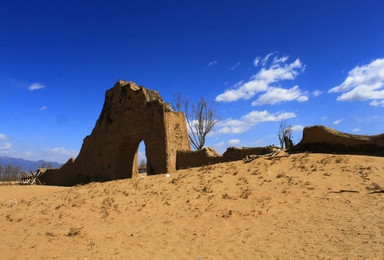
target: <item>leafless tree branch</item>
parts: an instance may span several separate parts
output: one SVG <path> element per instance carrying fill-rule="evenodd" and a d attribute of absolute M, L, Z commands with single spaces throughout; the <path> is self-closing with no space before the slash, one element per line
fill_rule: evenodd
<path fill-rule="evenodd" d="M 181 111 L 183 106 L 186 119 L 189 130 L 189 137 L 192 147 L 197 150 L 201 150 L 204 146 L 207 135 L 213 130 L 219 119 L 214 108 L 214 104 L 208 104 L 204 97 L 205 96 L 201 97 L 198 103 L 190 105 L 189 98 L 182 98 L 180 94 L 176 94 L 174 98 L 174 102 L 173 109 L 177 111 Z"/>
<path fill-rule="evenodd" d="M 280 144 L 281 147 L 284 148 L 288 149 L 293 146 L 292 139 L 292 132 L 293 126 L 290 125 L 288 126 L 287 127 L 286 120 L 282 119 L 280 122 L 279 127 L 278 136 Z"/>

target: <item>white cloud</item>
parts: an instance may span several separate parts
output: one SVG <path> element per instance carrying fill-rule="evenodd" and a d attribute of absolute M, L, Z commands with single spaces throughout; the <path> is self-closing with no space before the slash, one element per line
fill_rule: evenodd
<path fill-rule="evenodd" d="M 292 131 L 297 132 L 299 132 L 303 130 L 304 128 L 304 126 L 300 125 L 295 125 L 291 127 Z"/>
<path fill-rule="evenodd" d="M 7 139 L 8 141 L 8 137 L 4 134 L 0 133 L 0 140 L 6 141 Z"/>
<path fill-rule="evenodd" d="M 332 122 L 334 123 L 332 124 L 337 125 L 343 121 L 343 119 L 340 119 Z"/>
<path fill-rule="evenodd" d="M 0 150 L 8 150 L 12 147 L 12 143 L 8 142 L 6 142 L 10 139 L 4 134 L 0 133 Z"/>
<path fill-rule="evenodd" d="M 239 134 L 248 131 L 251 127 L 251 125 L 246 122 L 240 120 L 226 119 L 228 120 L 220 121 L 217 124 L 217 125 L 220 129 L 219 128 L 218 133 L 227 134 Z"/>
<path fill-rule="evenodd" d="M 376 106 L 384 106 L 384 58 L 381 59 L 377 59 L 370 63 L 362 66 L 357 66 L 353 69 L 349 71 L 348 76 L 343 83 L 338 86 L 332 88 L 327 92 L 332 93 L 343 93 L 337 97 L 337 101 L 358 101 L 373 100 L 369 105 Z"/>
<path fill-rule="evenodd" d="M 257 67 L 259 65 L 260 61 L 260 57 L 256 57 L 254 60 L 254 66 Z"/>
<path fill-rule="evenodd" d="M 267 111 L 265 110 L 263 111 L 253 111 L 249 113 L 242 117 L 243 120 L 252 124 L 253 125 L 263 122 L 280 121 L 280 120 L 292 118 L 296 117 L 296 115 L 295 114 L 290 112 L 286 113 L 275 114 L 271 114 Z"/>
<path fill-rule="evenodd" d="M 262 61 L 262 66 L 265 66 L 267 63 L 270 57 L 276 53 L 277 52 L 272 52 L 268 54 L 267 54 Z"/>
<path fill-rule="evenodd" d="M 273 63 L 269 68 L 265 69 L 265 68 L 261 69 L 259 73 L 256 74 L 253 78 L 257 80 L 262 80 L 266 82 L 267 83 L 272 83 L 277 82 L 281 80 L 292 80 L 298 75 L 300 71 L 298 71 L 304 67 L 300 60 L 296 59 L 295 61 L 289 64 L 285 64 L 282 67 L 280 63 Z"/>
<path fill-rule="evenodd" d="M 235 70 L 240 64 L 240 62 L 238 62 L 232 67 L 228 69 L 232 70 Z"/>
<path fill-rule="evenodd" d="M 287 101 L 291 101 L 296 100 L 300 102 L 303 102 L 308 100 L 308 96 L 304 95 L 301 91 L 297 85 L 289 89 L 287 89 L 276 87 L 272 87 L 268 88 L 267 92 L 259 97 L 256 101 L 252 102 L 253 107 L 254 106 L 259 105 L 270 104 L 272 105 Z"/>
<path fill-rule="evenodd" d="M 284 113 L 280 113 L 272 114 L 265 110 L 263 111 L 253 111 L 241 117 L 241 119 L 228 119 L 220 122 L 216 125 L 219 128 L 218 133 L 225 134 L 240 134 L 249 130 L 251 127 L 263 122 L 273 122 L 296 117 L 296 114 L 290 112 Z"/>
<path fill-rule="evenodd" d="M 305 102 L 309 100 L 308 96 L 304 95 L 301 96 L 296 99 L 298 102 Z"/>
<path fill-rule="evenodd" d="M 241 141 L 238 139 L 232 139 L 228 141 L 228 145 L 234 146 L 239 144 Z"/>
<path fill-rule="evenodd" d="M 188 125 L 187 130 L 189 135 L 192 134 L 192 129 L 196 129 L 197 126 L 198 128 L 198 120 L 191 120 L 193 121 L 188 121 L 187 127 Z"/>
<path fill-rule="evenodd" d="M 32 84 L 27 88 L 31 91 L 32 91 L 44 88 L 45 86 L 42 84 L 38 83 L 34 83 Z"/>
<path fill-rule="evenodd" d="M 288 56 L 284 56 L 279 58 L 280 57 L 275 56 L 273 60 L 275 64 L 276 63 L 285 63 L 288 59 L 289 57 Z"/>
<path fill-rule="evenodd" d="M 11 148 L 12 147 L 12 143 L 8 142 L 3 142 L 5 143 L 0 143 L 0 150 L 7 150 Z"/>
<path fill-rule="evenodd" d="M 215 100 L 219 102 L 227 102 L 236 101 L 240 99 L 248 100 L 259 93 L 267 92 L 254 102 L 256 104 L 260 103 L 265 104 L 276 104 L 285 101 L 289 101 L 296 100 L 300 102 L 308 100 L 308 96 L 301 92 L 298 86 L 296 86 L 290 89 L 286 89 L 280 86 L 274 86 L 281 81 L 295 79 L 298 74 L 303 71 L 305 67 L 299 59 L 297 59 L 291 63 L 287 63 L 288 57 L 286 56 L 280 57 L 276 56 L 271 58 L 276 53 L 270 53 L 265 57 L 261 61 L 262 68 L 246 82 L 242 81 L 234 85 L 234 87 L 218 95 Z M 280 96 L 284 92 L 294 95 L 296 97 L 285 100 Z M 260 58 L 256 58 L 253 65 L 257 66 L 260 62 Z M 271 63 L 267 68 L 266 66 L 270 59 Z"/>
<path fill-rule="evenodd" d="M 235 101 L 241 99 L 245 99 L 245 100 L 249 99 L 259 92 L 263 92 L 267 90 L 268 86 L 265 82 L 261 81 L 252 80 L 241 85 L 238 89 L 234 89 L 228 90 L 221 94 L 217 96 L 215 100 L 219 102 L 228 102 Z"/>
<path fill-rule="evenodd" d="M 77 151 L 70 150 L 66 149 L 63 147 L 56 147 L 51 149 L 47 152 L 50 152 L 56 155 L 63 156 L 69 157 L 67 158 L 69 159 L 71 157 L 76 157 L 78 153 Z"/>
<path fill-rule="evenodd" d="M 371 102 L 370 103 L 371 106 L 384 107 L 384 100 L 374 100 Z"/>
<path fill-rule="evenodd" d="M 225 142 L 221 141 L 223 142 L 220 142 L 214 145 L 216 147 L 221 147 L 225 146 Z"/>
<path fill-rule="evenodd" d="M 47 106 L 43 106 L 39 108 L 39 111 L 43 111 L 47 109 Z"/>
<path fill-rule="evenodd" d="M 211 67 L 219 63 L 217 62 L 219 61 L 215 60 L 213 61 L 212 61 L 208 63 L 208 67 Z"/>
<path fill-rule="evenodd" d="M 318 90 L 314 90 L 316 91 L 312 92 L 312 95 L 315 97 L 317 97 L 321 95 L 322 93 L 322 91 Z"/>
<path fill-rule="evenodd" d="M 360 132 L 361 128 L 355 128 L 351 131 L 354 132 Z"/>
<path fill-rule="evenodd" d="M 383 82 L 377 82 L 377 83 L 370 85 L 361 85 L 357 86 L 353 89 L 343 94 L 336 99 L 339 101 L 361 101 L 373 99 L 374 100 L 384 100 L 384 89 L 378 90 L 383 87 Z"/>

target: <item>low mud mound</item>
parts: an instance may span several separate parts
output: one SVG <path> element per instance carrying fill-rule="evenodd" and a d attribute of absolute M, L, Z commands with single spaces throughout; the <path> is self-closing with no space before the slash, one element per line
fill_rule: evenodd
<path fill-rule="evenodd" d="M 333 129 L 323 126 L 314 126 L 310 127 L 305 127 L 303 131 L 303 137 L 299 144 L 290 149 L 290 152 L 302 152 L 306 151 L 311 152 L 329 153 L 342 154 L 348 154 L 367 155 L 384 156 L 384 134 L 371 136 L 359 135 L 355 135 L 339 132 Z"/>

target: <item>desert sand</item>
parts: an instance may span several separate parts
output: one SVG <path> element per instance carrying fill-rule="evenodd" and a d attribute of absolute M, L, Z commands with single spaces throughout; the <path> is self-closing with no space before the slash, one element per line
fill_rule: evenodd
<path fill-rule="evenodd" d="M 141 176 L 129 179 L 67 187 L 43 186 L 0 186 L 0 259 L 7 259 L 187 259 L 384 259 L 384 157 L 301 153 L 272 159 L 260 158 L 247 162 L 239 161 L 217 164 L 151 176 Z"/>

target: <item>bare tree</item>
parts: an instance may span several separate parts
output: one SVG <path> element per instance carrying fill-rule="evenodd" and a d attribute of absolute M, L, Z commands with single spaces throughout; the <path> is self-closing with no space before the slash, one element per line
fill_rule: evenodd
<path fill-rule="evenodd" d="M 179 112 L 183 110 L 183 107 L 185 107 L 186 99 L 182 97 L 183 96 L 179 93 L 175 93 L 177 94 L 174 94 L 172 104 L 172 109 L 175 111 Z"/>
<path fill-rule="evenodd" d="M 4 167 L 0 166 L 0 181 L 13 181 L 18 180 L 20 179 L 19 174 L 21 172 L 21 168 L 19 166 L 15 166 L 8 164 Z"/>
<path fill-rule="evenodd" d="M 183 107 L 186 118 L 187 123 L 189 130 L 189 137 L 192 147 L 197 150 L 201 150 L 204 146 L 206 137 L 210 132 L 214 130 L 214 126 L 216 125 L 219 120 L 219 118 L 216 112 L 212 103 L 208 104 L 203 95 L 197 104 L 189 105 L 189 98 L 183 98 L 179 93 L 174 96 L 174 102 L 173 109 L 177 111 L 182 111 Z"/>
<path fill-rule="evenodd" d="M 279 127 L 278 136 L 280 144 L 281 147 L 284 148 L 288 149 L 292 147 L 293 146 L 292 137 L 292 132 L 293 126 L 289 125 L 288 127 L 286 121 L 287 120 L 282 119 L 280 122 Z"/>

